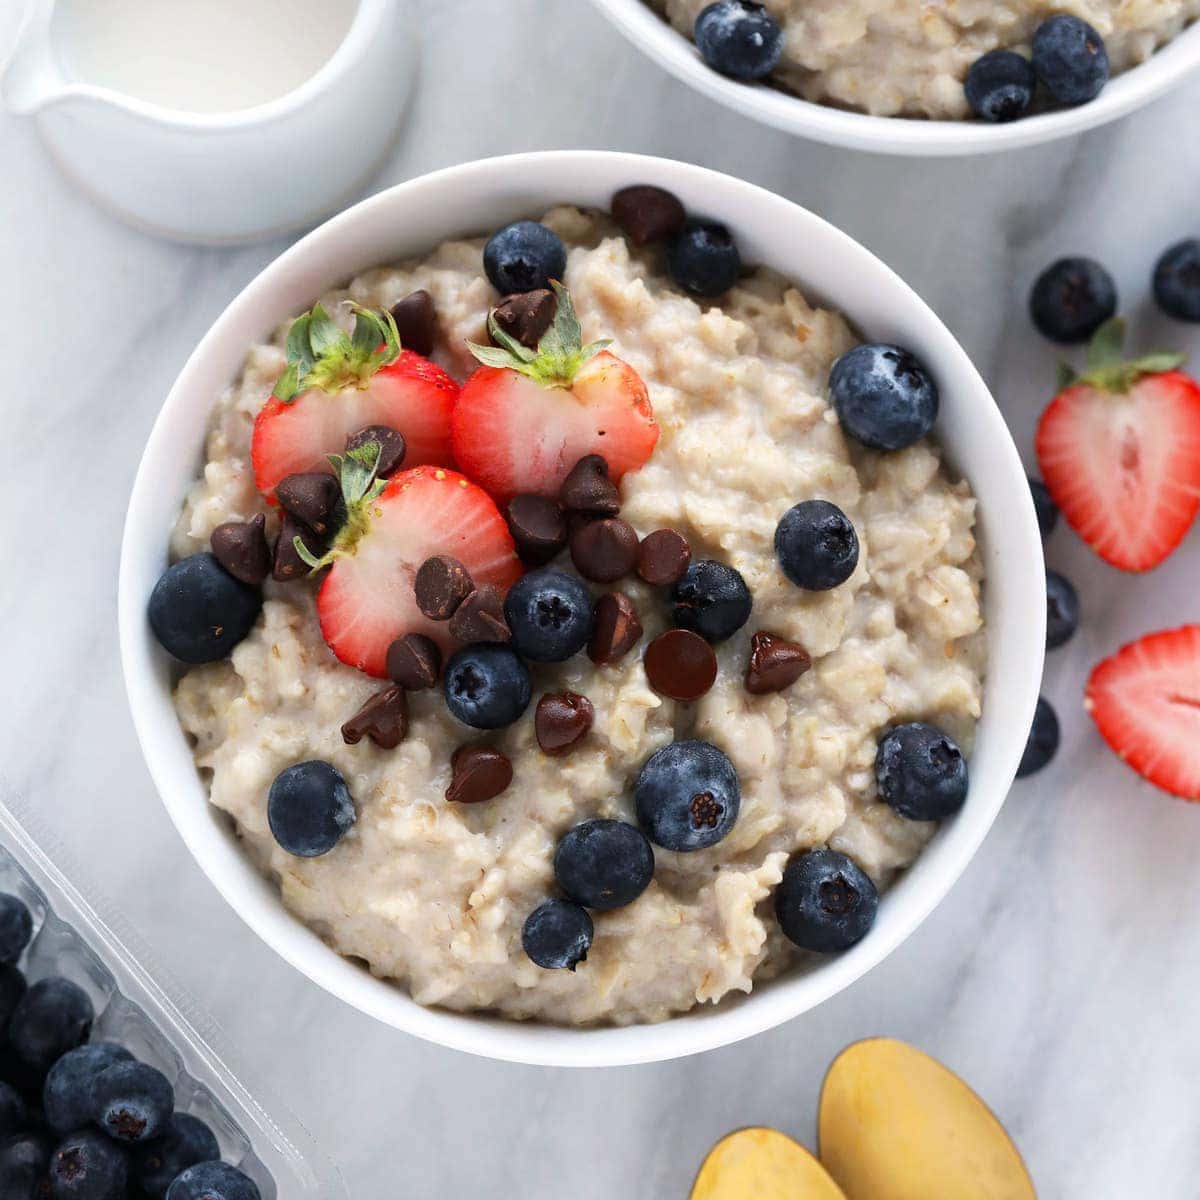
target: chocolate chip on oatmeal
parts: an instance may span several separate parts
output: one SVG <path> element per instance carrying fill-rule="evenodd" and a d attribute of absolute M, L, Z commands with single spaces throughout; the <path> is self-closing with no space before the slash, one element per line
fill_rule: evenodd
<path fill-rule="evenodd" d="M 683 576 L 691 560 L 690 545 L 682 535 L 671 529 L 658 529 L 643 538 L 638 550 L 637 573 L 645 582 L 657 586 L 666 586 L 674 583 Z"/>
<path fill-rule="evenodd" d="M 506 643 L 512 638 L 504 616 L 502 598 L 498 588 L 490 584 L 485 584 L 468 595 L 458 607 L 449 623 L 449 631 L 451 636 L 465 643 L 484 642 Z"/>
<path fill-rule="evenodd" d="M 677 197 L 664 189 L 649 185 L 633 185 L 615 192 L 611 202 L 611 210 L 614 220 L 637 245 L 663 240 L 680 232 L 685 224 L 686 216 L 684 207 Z"/>
<path fill-rule="evenodd" d="M 220 564 L 228 573 L 241 582 L 257 586 L 262 583 L 271 572 L 272 556 L 265 534 L 265 517 L 260 512 L 247 522 L 226 522 L 216 527 L 211 534 L 211 549 Z"/>
<path fill-rule="evenodd" d="M 424 615 L 435 621 L 449 620 L 463 602 L 474 590 L 474 584 L 466 567 L 456 558 L 446 555 L 438 555 L 425 560 L 418 569 L 414 583 L 414 589 L 417 606 Z"/>
<path fill-rule="evenodd" d="M 451 760 L 452 777 L 446 795 L 447 801 L 470 804 L 489 800 L 501 794 L 512 782 L 513 774 L 511 762 L 503 753 L 493 748 L 478 746 L 460 746 L 454 753 Z"/>
<path fill-rule="evenodd" d="M 396 325 L 402 347 L 426 357 L 432 353 L 437 325 L 435 308 L 432 296 L 425 289 L 419 289 L 400 300 L 390 310 Z"/>
<path fill-rule="evenodd" d="M 574 512 L 586 513 L 598 516 L 614 516 L 620 511 L 620 497 L 617 487 L 610 478 L 606 460 L 600 454 L 590 454 L 584 456 L 573 466 L 561 485 L 559 497 L 565 507 Z"/>
<path fill-rule="evenodd" d="M 356 745 L 366 736 L 381 749 L 394 749 L 403 739 L 408 729 L 408 705 L 405 691 L 400 686 L 389 686 L 371 696 L 357 713 L 340 728 L 345 744 Z"/>
<path fill-rule="evenodd" d="M 588 657 L 598 665 L 609 665 L 619 660 L 634 647 L 642 635 L 643 630 L 636 607 L 627 595 L 619 592 L 603 594 L 596 602 L 593 609 L 593 629 L 587 648 Z"/>
<path fill-rule="evenodd" d="M 559 693 L 548 693 L 539 700 L 535 713 L 535 733 L 539 746 L 545 754 L 554 756 L 563 755 L 574 749 L 590 730 L 594 721 L 594 705 L 584 696 L 570 690 Z"/>
<path fill-rule="evenodd" d="M 505 297 L 493 311 L 493 317 L 502 331 L 529 349 L 535 349 L 553 321 L 557 308 L 557 300 L 549 289 L 537 289 L 526 293 L 516 293 Z"/>
<path fill-rule="evenodd" d="M 332 533 L 341 500 L 339 483 L 334 475 L 324 472 L 307 472 L 288 475 L 276 486 L 275 493 L 280 505 L 285 511 L 318 535 L 324 537 Z"/>
<path fill-rule="evenodd" d="M 386 667 L 388 675 L 394 682 L 408 691 L 418 691 L 430 688 L 436 683 L 441 673 L 442 657 L 439 647 L 433 640 L 423 634 L 409 633 L 393 641 L 387 652 Z"/>
<path fill-rule="evenodd" d="M 523 494 L 514 497 L 505 510 L 506 519 L 520 557 L 527 565 L 538 566 L 543 565 L 555 557 L 567 543 L 566 517 L 562 506 L 550 499 L 534 494 Z"/>
<path fill-rule="evenodd" d="M 763 694 L 781 691 L 799 679 L 811 666 L 811 658 L 802 646 L 766 632 L 758 632 L 753 635 L 745 682 L 746 690 L 753 694 Z"/>
<path fill-rule="evenodd" d="M 351 435 L 347 440 L 345 448 L 347 452 L 354 450 L 372 441 L 380 445 L 380 455 L 377 471 L 378 477 L 388 477 L 400 468 L 403 463 L 407 450 L 405 439 L 399 431 L 384 425 L 370 425 Z"/>
<path fill-rule="evenodd" d="M 314 557 L 321 557 L 327 549 L 325 542 L 305 525 L 290 514 L 285 512 L 282 520 L 280 533 L 275 547 L 272 577 L 278 582 L 288 582 L 307 577 L 311 571 L 310 566 L 300 557 L 295 548 L 295 540 L 298 536 L 306 548 Z"/>
<path fill-rule="evenodd" d="M 656 692 L 680 701 L 691 702 L 704 695 L 711 687 L 717 676 L 717 660 L 711 645 L 701 636 L 689 630 L 673 629 L 661 634 L 650 643 L 645 652 L 644 665 L 649 683 Z"/>
<path fill-rule="evenodd" d="M 576 568 L 584 578 L 601 583 L 613 582 L 631 573 L 638 560 L 638 537 L 632 526 L 621 518 L 605 518 L 587 523 L 576 530 L 570 538 L 570 556 Z"/>

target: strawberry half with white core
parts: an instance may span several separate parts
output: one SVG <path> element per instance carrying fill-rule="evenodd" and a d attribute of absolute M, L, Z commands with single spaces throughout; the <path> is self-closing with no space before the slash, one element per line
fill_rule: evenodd
<path fill-rule="evenodd" d="M 554 320 L 534 351 L 512 338 L 489 316 L 489 330 L 497 346 L 469 345 L 481 365 L 464 384 L 453 415 L 452 436 L 454 456 L 461 469 L 503 503 L 520 493 L 555 497 L 567 473 L 585 454 L 603 455 L 613 481 L 646 463 L 660 435 L 644 382 L 630 365 L 606 350 L 608 340 L 583 345 L 579 321 L 566 288 L 551 281 L 558 302 Z"/>
<path fill-rule="evenodd" d="M 251 455 L 256 485 L 267 496 L 287 474 L 328 469 L 328 456 L 343 451 L 348 437 L 370 425 L 383 425 L 398 430 L 406 440 L 405 466 L 451 463 L 450 420 L 459 389 L 454 380 L 435 363 L 401 347 L 394 319 L 387 310 L 374 310 L 351 304 L 356 318 L 352 335 L 345 334 L 320 304 L 293 322 L 287 341 L 288 364 L 254 423 Z"/>
<path fill-rule="evenodd" d="M 1200 625 L 1191 625 L 1172 630 L 1150 634 L 1128 645 L 1096 666 L 1086 686 L 1085 704 L 1106 742 L 1125 762 L 1157 787 L 1191 801 L 1200 801 Z"/>
<path fill-rule="evenodd" d="M 1089 349 L 1085 375 L 1063 378 L 1064 387 L 1044 412 L 1035 437 L 1036 453 L 1046 485 L 1067 522 L 1104 561 L 1126 571 L 1146 571 L 1158 565 L 1179 545 L 1200 508 L 1200 385 L 1177 368 L 1184 356 L 1155 353 L 1127 363 L 1120 360 L 1124 323 L 1114 319 L 1100 328 Z"/>
<path fill-rule="evenodd" d="M 435 639 L 445 651 L 453 644 L 446 623 L 431 620 L 420 611 L 414 593 L 415 574 L 426 559 L 442 553 L 462 561 L 476 586 L 492 583 L 503 592 L 523 573 L 506 522 L 493 501 L 483 490 L 456 472 L 428 465 L 399 472 L 387 481 L 375 478 L 380 449 L 378 442 L 368 442 L 358 449 L 331 459 L 340 477 L 347 518 L 328 554 L 316 560 L 297 539 L 296 550 L 312 569 L 330 566 L 316 597 L 322 637 L 340 660 L 378 678 L 386 675 L 386 654 L 392 642 L 405 634 L 420 633 Z"/>

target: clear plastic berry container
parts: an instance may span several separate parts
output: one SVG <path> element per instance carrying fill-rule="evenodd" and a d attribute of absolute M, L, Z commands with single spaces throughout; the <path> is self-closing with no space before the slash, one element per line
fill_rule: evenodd
<path fill-rule="evenodd" d="M 259 1079 L 229 1064 L 237 1059 L 228 1038 L 159 967 L 138 934 L 108 905 L 107 911 L 88 881 L 89 901 L 79 887 L 87 877 L 68 856 L 31 806 L 18 798 L 0 799 L 0 890 L 20 896 L 29 907 L 34 919 L 34 938 L 20 964 L 31 981 L 55 974 L 71 979 L 89 993 L 97 1012 L 91 1039 L 116 1041 L 166 1074 L 175 1087 L 177 1109 L 194 1114 L 209 1125 L 217 1137 L 224 1160 L 240 1168 L 258 1184 L 264 1200 L 345 1200 L 349 1196 L 339 1174 L 303 1127 Z"/>

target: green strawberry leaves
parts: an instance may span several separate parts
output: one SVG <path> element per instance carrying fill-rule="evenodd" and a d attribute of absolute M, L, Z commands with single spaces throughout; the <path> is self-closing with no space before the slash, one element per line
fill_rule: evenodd
<path fill-rule="evenodd" d="M 276 383 L 272 395 L 285 403 L 291 403 L 299 393 L 315 388 L 327 392 L 335 392 L 350 388 L 365 388 L 373 375 L 382 367 L 394 361 L 402 349 L 394 318 L 387 309 L 369 309 L 353 303 L 348 304 L 356 316 L 352 335 L 347 335 L 334 321 L 320 303 L 295 320 L 289 330 L 286 344 L 287 366 Z"/>
<path fill-rule="evenodd" d="M 1168 352 L 1152 352 L 1131 360 L 1123 360 L 1122 356 L 1126 329 L 1126 322 L 1121 317 L 1114 317 L 1099 327 L 1087 348 L 1085 370 L 1081 375 L 1065 362 L 1059 364 L 1058 391 L 1082 382 L 1104 392 L 1119 394 L 1127 393 L 1142 377 L 1173 371 L 1187 360 L 1187 354 Z"/>

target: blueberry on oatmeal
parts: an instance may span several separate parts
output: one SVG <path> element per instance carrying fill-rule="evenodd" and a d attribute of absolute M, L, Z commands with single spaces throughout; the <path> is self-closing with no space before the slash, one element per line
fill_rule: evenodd
<path fill-rule="evenodd" d="M 1096 97 L 1108 81 L 1110 74 L 1110 64 L 1104 40 L 1093 26 L 1072 14 L 1058 13 L 1047 18 L 1035 31 L 1032 44 L 1032 66 L 1039 80 L 1056 101 L 1063 105 L 1074 106 L 1088 102 Z"/>
<path fill-rule="evenodd" d="M 279 773 L 270 787 L 267 812 L 270 830 L 279 846 L 293 856 L 306 858 L 319 857 L 332 851 L 355 822 L 357 814 L 346 781 L 338 769 L 325 761 L 311 760 L 292 765 Z"/>
<path fill-rule="evenodd" d="M 510 589 L 504 603 L 504 614 L 512 634 L 514 648 L 523 656 L 536 662 L 561 662 L 579 652 L 587 643 L 592 631 L 592 602 L 586 586 L 576 577 L 558 569 L 548 568 L 529 572 Z"/>
<path fill-rule="evenodd" d="M 778 63 L 783 50 L 783 32 L 778 22 L 763 4 L 747 0 L 716 0 L 699 12 L 693 31 L 697 48 L 708 65 L 722 74 L 744 81 L 760 80 L 768 76 Z"/>
<path fill-rule="evenodd" d="M 551 230 L 537 222 L 522 220 L 511 224 L 494 233 L 484 249 L 483 262 L 489 281 L 502 296 L 548 288 L 551 280 L 562 281 L 566 268 L 566 252 L 562 240 Z"/>
<path fill-rule="evenodd" d="M 576 903 L 598 911 L 608 911 L 632 903 L 650 884 L 654 871 L 654 854 L 649 842 L 638 828 L 622 821 L 607 819 L 590 819 L 575 826 L 559 841 L 554 858 L 555 878 L 561 888 Z"/>
<path fill-rule="evenodd" d="M 880 798 L 902 816 L 912 820 L 925 821 L 940 820 L 958 811 L 965 802 L 968 786 L 968 771 L 966 761 L 956 742 L 947 734 L 927 723 L 911 722 L 890 728 L 879 741 L 875 769 Z"/>
<path fill-rule="evenodd" d="M 895 451 L 912 445 L 931 431 L 939 411 L 939 393 L 934 379 L 915 355 L 897 346 L 885 344 L 865 344 L 857 346 L 839 358 L 830 370 L 829 385 L 830 397 L 843 430 L 860 443 L 876 450 Z"/>
<path fill-rule="evenodd" d="M 163 573 L 151 594 L 148 611 L 151 628 L 162 646 L 177 659 L 190 664 L 213 662 L 226 657 L 248 634 L 257 620 L 262 604 L 261 592 L 231 576 L 211 553 L 199 553 L 176 562 Z"/>
<path fill-rule="evenodd" d="M 707 299 L 719 297 L 733 286 L 741 273 L 741 257 L 736 243 L 727 227 L 718 223 L 690 222 L 668 245 L 667 262 L 671 277 L 677 285 L 692 296 Z"/>
<path fill-rule="evenodd" d="M 749 618 L 753 602 L 748 588 L 741 574 L 731 566 L 711 559 L 690 564 L 671 589 L 671 613 L 676 626 L 699 634 L 710 642 L 716 643 L 726 640 L 739 630 Z"/>
<path fill-rule="evenodd" d="M 594 936 L 593 922 L 585 909 L 573 901 L 555 898 L 543 901 L 526 919 L 522 931 L 522 946 L 527 956 L 538 966 L 548 970 L 565 969 L 572 971 L 586 958 Z"/>
<path fill-rule="evenodd" d="M 823 591 L 835 588 L 849 579 L 858 564 L 859 542 L 853 525 L 840 508 L 828 501 L 816 499 L 800 502 L 789 509 L 780 520 L 775 531 L 774 548 L 781 568 L 791 583 L 806 590 Z"/>
<path fill-rule="evenodd" d="M 651 841 L 664 849 L 685 852 L 700 850 L 715 845 L 731 831 L 739 814 L 741 791 L 737 772 L 727 756 L 715 746 L 701 740 L 685 740 L 672 743 L 655 752 L 642 767 L 634 786 L 634 800 L 639 823 Z"/>
<path fill-rule="evenodd" d="M 531 700 L 532 686 L 528 669 L 511 647 L 502 644 L 483 643 L 465 646 L 452 656 L 446 667 L 443 684 L 446 703 L 452 715 L 465 724 L 483 730 L 499 729 L 512 724 L 525 712 Z"/>
<path fill-rule="evenodd" d="M 1032 64 L 1022 55 L 1008 49 L 996 49 L 986 53 L 974 62 L 968 70 L 965 82 L 965 94 L 972 111 L 977 117 L 992 123 L 1004 123 L 1020 118 L 1027 113 L 1032 103 L 1037 80 Z"/>
<path fill-rule="evenodd" d="M 791 942 L 802 949 L 823 953 L 833 953 L 845 950 L 857 943 L 870 931 L 875 919 L 878 901 L 876 888 L 868 876 L 848 856 L 829 849 L 813 849 L 794 856 L 788 864 L 774 895 L 775 912 L 781 928 Z"/>

